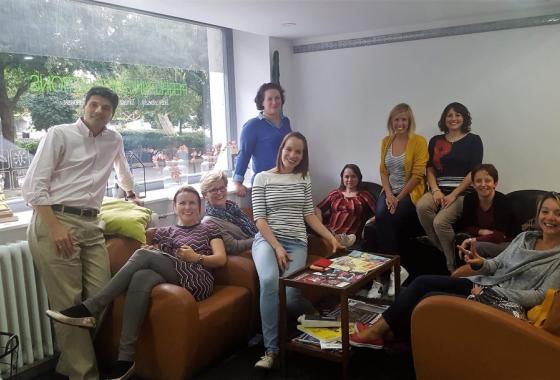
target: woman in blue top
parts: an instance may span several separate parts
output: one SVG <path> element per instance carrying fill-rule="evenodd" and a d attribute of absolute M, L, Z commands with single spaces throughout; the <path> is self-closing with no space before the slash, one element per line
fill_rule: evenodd
<path fill-rule="evenodd" d="M 257 117 L 250 120 L 244 125 L 240 135 L 239 154 L 237 158 L 233 178 L 237 196 L 245 197 L 247 189 L 243 184 L 245 174 L 249 162 L 252 158 L 252 169 L 255 175 L 263 171 L 273 168 L 275 165 L 276 154 L 284 136 L 291 132 L 290 120 L 282 114 L 282 108 L 285 101 L 284 90 L 278 83 L 266 83 L 261 85 L 255 98 L 255 102 L 258 110 L 261 111 Z"/>
<path fill-rule="evenodd" d="M 258 368 L 269 369 L 274 367 L 278 353 L 278 317 L 279 289 L 278 284 L 280 275 L 287 276 L 306 265 L 307 253 L 307 238 L 306 223 L 321 236 L 330 240 L 334 250 L 343 248 L 338 241 L 321 222 L 315 214 L 311 193 L 311 183 L 308 172 L 308 158 L 307 141 L 301 133 L 291 132 L 283 140 L 278 152 L 276 167 L 268 171 L 259 173 L 255 178 L 252 193 L 253 214 L 258 230 L 252 248 L 252 256 L 258 273 L 260 286 L 260 310 L 264 343 L 266 353 L 254 366 Z M 311 306 L 296 288 L 287 288 L 286 295 L 288 308 L 297 315 L 310 310 Z"/>
<path fill-rule="evenodd" d="M 472 119 L 467 108 L 460 103 L 455 102 L 446 106 L 437 125 L 444 134 L 432 137 L 428 145 L 429 157 L 426 173 L 430 191 L 422 196 L 416 204 L 417 213 L 421 224 L 431 242 L 445 254 L 448 269 L 451 273 L 455 268 L 454 240 L 455 234 L 452 225 L 457 221 L 461 214 L 463 203 L 463 195 L 471 186 L 471 170 L 482 162 L 483 152 L 483 146 L 480 137 L 470 132 Z"/>

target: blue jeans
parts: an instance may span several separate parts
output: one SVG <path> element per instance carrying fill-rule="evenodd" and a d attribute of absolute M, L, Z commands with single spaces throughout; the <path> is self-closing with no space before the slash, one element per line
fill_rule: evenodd
<path fill-rule="evenodd" d="M 413 220 L 417 219 L 416 209 L 409 195 L 408 195 L 398 202 L 397 208 L 395 214 L 390 214 L 386 204 L 386 195 L 383 191 L 377 200 L 376 211 L 375 229 L 380 252 L 390 254 L 399 254 L 399 239 L 406 239 L 410 236 L 413 225 Z"/>
<path fill-rule="evenodd" d="M 278 329 L 279 281 L 280 273 L 277 260 L 276 255 L 272 247 L 264 238 L 260 233 L 256 233 L 252 248 L 252 256 L 259 276 L 260 292 L 260 308 L 261 320 L 264 344 L 266 352 L 276 353 L 279 351 L 278 340 Z M 307 257 L 307 243 L 296 239 L 276 238 L 287 252 L 292 261 L 288 261 L 288 267 L 281 275 L 285 277 L 305 266 Z M 309 301 L 304 298 L 298 289 L 288 287 L 286 290 L 286 297 L 288 309 L 293 313 L 298 315 L 309 311 L 313 308 Z"/>

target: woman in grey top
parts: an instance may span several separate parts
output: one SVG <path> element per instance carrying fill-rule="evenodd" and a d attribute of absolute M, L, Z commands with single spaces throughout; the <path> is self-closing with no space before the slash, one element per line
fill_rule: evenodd
<path fill-rule="evenodd" d="M 248 216 L 244 214 L 236 203 L 227 199 L 227 177 L 222 171 L 208 172 L 201 181 L 201 192 L 206 202 L 205 211 L 205 215 L 202 222 L 215 224 L 221 232 L 227 254 L 237 254 L 251 249 L 254 237 L 258 230 L 255 224 Z"/>
<path fill-rule="evenodd" d="M 538 205 L 537 217 L 539 230 L 519 234 L 501 254 L 492 259 L 484 259 L 477 254 L 475 245 L 460 249 L 465 256 L 465 261 L 477 270 L 477 275 L 465 278 L 456 278 L 444 276 L 420 276 L 397 297 L 394 303 L 374 325 L 367 327 L 359 324 L 358 331 L 350 337 L 350 345 L 373 348 L 383 348 L 383 336 L 390 331 L 404 338 L 410 338 L 410 324 L 412 313 L 416 305 L 429 293 L 447 293 L 465 296 L 472 294 L 479 294 L 483 286 L 489 287 L 500 295 L 528 309 L 543 302 L 547 288 L 560 288 L 560 195 L 554 191 L 545 195 Z"/>

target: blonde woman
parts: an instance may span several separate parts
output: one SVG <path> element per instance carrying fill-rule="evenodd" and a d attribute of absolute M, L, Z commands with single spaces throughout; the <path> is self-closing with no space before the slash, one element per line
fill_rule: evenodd
<path fill-rule="evenodd" d="M 426 139 L 422 136 L 415 133 L 415 121 L 413 113 L 408 104 L 402 103 L 394 106 L 389 115 L 387 123 L 388 136 L 384 138 L 381 145 L 380 174 L 383 190 L 377 202 L 375 227 L 380 251 L 394 255 L 399 253 L 398 243 L 417 219 L 415 204 L 425 192 L 425 175 L 428 152 Z"/>
<path fill-rule="evenodd" d="M 202 222 L 214 224 L 221 231 L 227 253 L 230 254 L 237 254 L 250 249 L 255 235 L 258 231 L 254 222 L 246 215 L 241 210 L 235 202 L 227 199 L 227 187 L 228 181 L 224 172 L 220 171 L 214 171 L 206 174 L 201 181 L 201 193 L 206 201 L 205 210 L 205 215 Z"/>

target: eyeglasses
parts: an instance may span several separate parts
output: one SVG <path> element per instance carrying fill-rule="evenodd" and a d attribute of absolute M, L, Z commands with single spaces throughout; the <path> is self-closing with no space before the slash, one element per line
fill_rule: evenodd
<path fill-rule="evenodd" d="M 209 190 L 208 191 L 208 192 L 214 194 L 220 192 L 226 192 L 227 190 L 228 189 L 224 186 L 216 188 Z"/>

